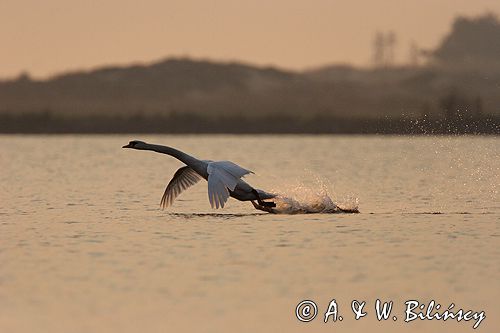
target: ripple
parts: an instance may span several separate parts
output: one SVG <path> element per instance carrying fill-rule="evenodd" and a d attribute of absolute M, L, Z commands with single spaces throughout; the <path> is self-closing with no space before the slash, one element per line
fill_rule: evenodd
<path fill-rule="evenodd" d="M 226 219 L 235 218 L 239 218 L 253 216 L 257 216 L 268 215 L 264 213 L 252 213 L 246 214 L 224 213 L 170 213 L 167 215 L 175 217 L 181 217 L 186 219 L 190 219 L 202 217 L 210 217 Z"/>

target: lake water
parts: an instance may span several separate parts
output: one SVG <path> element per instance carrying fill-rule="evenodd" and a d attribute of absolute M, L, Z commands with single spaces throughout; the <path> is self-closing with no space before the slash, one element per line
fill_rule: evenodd
<path fill-rule="evenodd" d="M 354 332 L 358 331 L 389 332 L 471 332 L 475 321 L 414 320 L 405 324 L 405 300 L 416 300 L 427 305 L 433 299 L 445 308 L 484 311 L 486 316 L 477 330 L 495 333 L 500 325 L 500 137 L 274 136 L 0 136 L 0 332 Z M 204 180 L 181 195 L 170 209 L 161 210 L 159 204 L 164 188 L 181 163 L 169 156 L 120 148 L 132 139 L 173 146 L 202 159 L 229 160 L 256 172 L 245 179 L 253 186 L 294 198 L 307 207 L 317 207 L 327 195 L 335 202 L 350 207 L 359 205 L 360 214 L 268 214 L 255 210 L 250 203 L 230 199 L 224 210 L 211 210 Z M 298 302 L 306 299 L 315 301 L 319 314 L 311 323 L 300 322 L 294 313 Z M 395 301 L 390 320 L 379 322 L 375 317 L 374 300 Z M 322 323 L 330 300 L 335 299 L 343 321 Z M 356 321 L 350 305 L 352 300 L 366 301 L 366 317 Z"/>

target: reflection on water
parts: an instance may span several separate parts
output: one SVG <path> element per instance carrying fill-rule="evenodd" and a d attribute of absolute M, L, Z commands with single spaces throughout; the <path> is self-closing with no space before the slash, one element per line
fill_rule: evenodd
<path fill-rule="evenodd" d="M 169 216 L 176 217 L 180 217 L 188 219 L 194 218 L 198 218 L 209 217 L 219 219 L 230 219 L 235 218 L 248 217 L 262 215 L 262 213 L 255 213 L 239 214 L 235 214 L 227 213 L 229 214 L 221 213 L 169 213 Z"/>
<path fill-rule="evenodd" d="M 1 184 L 0 221 L 0 331 L 13 332 L 158 332 L 169 331 L 254 332 L 332 331 L 331 325 L 298 323 L 292 314 L 300 299 L 314 299 L 322 309 L 335 297 L 347 318 L 337 327 L 344 332 L 369 331 L 397 331 L 405 323 L 380 323 L 371 316 L 357 323 L 348 315 L 352 299 L 373 301 L 377 298 L 393 299 L 399 315 L 406 299 L 417 298 L 486 311 L 487 318 L 480 328 L 486 332 L 499 325 L 497 301 L 500 260 L 498 246 L 500 211 L 498 191 L 500 143 L 495 137 L 412 137 L 248 136 L 147 136 L 135 138 L 176 147 L 203 159 L 231 160 L 257 173 L 245 179 L 257 188 L 282 194 L 281 208 L 325 211 L 334 207 L 359 206 L 361 214 L 269 214 L 255 210 L 251 204 L 230 199 L 226 209 L 213 211 L 208 203 L 206 182 L 201 182 L 180 195 L 169 210 L 161 210 L 159 203 L 165 186 L 181 164 L 170 157 L 148 152 L 122 150 L 121 146 L 133 138 L 126 136 L 1 136 L 0 141 Z M 409 332 L 471 331 L 470 324 L 419 322 L 404 327 Z"/>

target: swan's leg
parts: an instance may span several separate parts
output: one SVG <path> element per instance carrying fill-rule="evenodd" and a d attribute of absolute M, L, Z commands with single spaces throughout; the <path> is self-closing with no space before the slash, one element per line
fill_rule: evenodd
<path fill-rule="evenodd" d="M 263 206 L 259 204 L 258 205 L 255 201 L 251 200 L 252 204 L 253 204 L 254 208 L 270 213 L 276 213 L 271 207 Z"/>
<path fill-rule="evenodd" d="M 276 204 L 273 202 L 266 202 L 262 200 L 261 199 L 258 193 L 255 189 L 252 189 L 252 191 L 256 197 L 259 205 L 265 207 L 276 207 Z"/>

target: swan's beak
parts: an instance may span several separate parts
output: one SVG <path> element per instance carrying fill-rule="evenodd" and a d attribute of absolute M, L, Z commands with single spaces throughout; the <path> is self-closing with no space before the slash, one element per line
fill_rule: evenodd
<path fill-rule="evenodd" d="M 133 147 L 129 144 L 131 143 L 128 144 L 123 146 L 122 148 L 131 148 Z"/>

